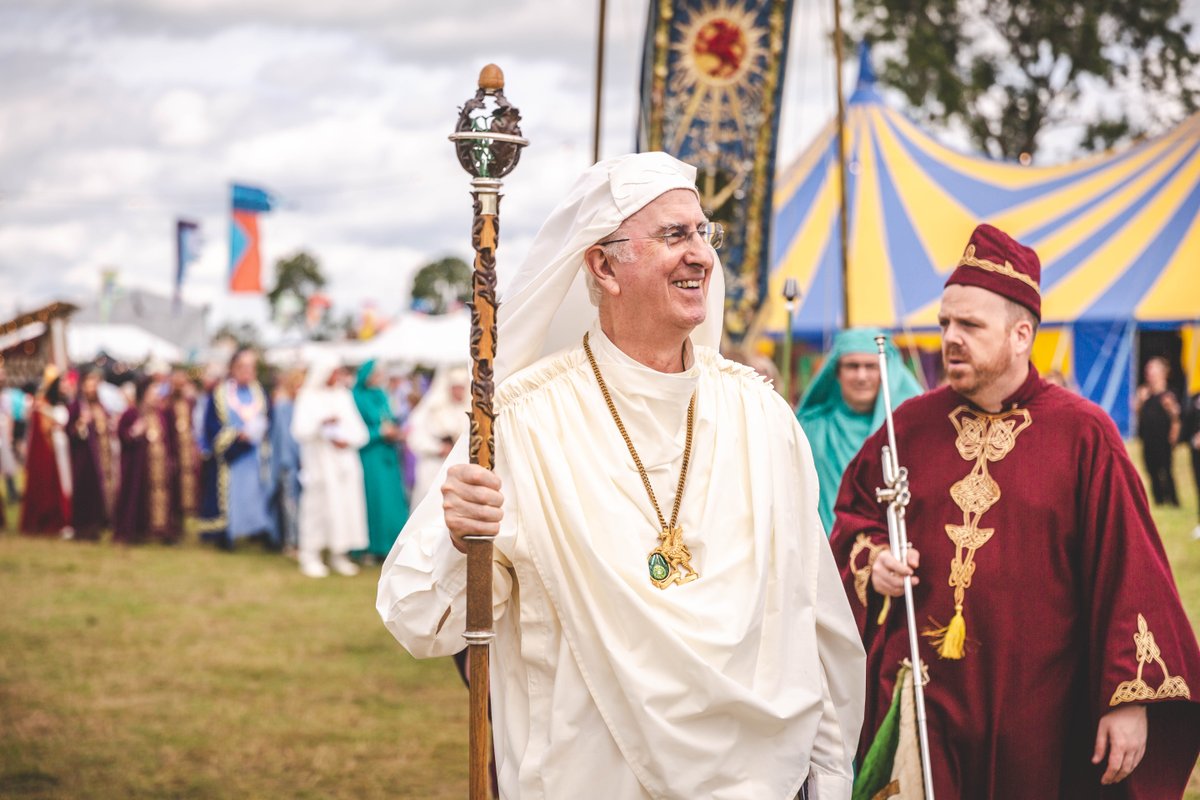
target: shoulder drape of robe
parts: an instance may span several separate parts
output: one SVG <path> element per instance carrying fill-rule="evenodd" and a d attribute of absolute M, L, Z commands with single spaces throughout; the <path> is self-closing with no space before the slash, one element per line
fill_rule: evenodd
<path fill-rule="evenodd" d="M 970 552 L 973 571 L 962 603 L 968 643 L 962 660 L 940 659 L 928 636 L 921 637 L 921 655 L 930 672 L 926 691 L 936 795 L 994 800 L 1017 797 L 1094 798 L 1178 798 L 1200 750 L 1200 653 L 1182 606 L 1137 473 L 1111 420 L 1096 405 L 1040 380 L 1031 367 L 1030 378 L 998 415 L 984 415 L 946 387 L 901 405 L 895 418 L 900 463 L 909 468 L 913 499 L 907 513 L 909 539 L 922 556 L 915 589 L 916 617 L 923 630 L 946 624 L 955 612 L 954 591 L 948 581 L 952 560 L 967 556 L 950 537 L 964 531 L 964 505 L 986 508 L 973 522 L 986 539 Z M 881 429 L 869 439 L 849 467 L 840 492 L 832 544 L 868 653 L 867 715 L 859 750 L 861 759 L 887 711 L 899 662 L 909 654 L 903 609 L 894 603 L 880 624 L 881 599 L 869 585 L 874 556 L 888 544 L 884 510 L 873 493 L 882 483 L 880 452 L 886 434 Z M 1127 701 L 1149 703 L 1150 731 L 1145 759 L 1127 780 L 1100 793 L 1101 768 L 1090 763 L 1099 718 Z M 987 507 L 988 480 L 993 481 L 1000 498 Z"/>
<path fill-rule="evenodd" d="M 58 423 L 54 418 L 54 409 L 39 398 L 29 411 L 26 463 L 26 485 L 19 527 L 20 532 L 35 534 L 60 534 L 63 529 L 71 524 L 70 498 L 65 492 L 61 479 L 58 461 L 52 437 Z"/>

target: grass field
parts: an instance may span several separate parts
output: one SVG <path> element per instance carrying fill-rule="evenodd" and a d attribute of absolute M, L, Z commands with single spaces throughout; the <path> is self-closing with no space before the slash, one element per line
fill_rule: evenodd
<path fill-rule="evenodd" d="M 194 545 L 130 549 L 21 537 L 8 532 L 0 542 L 0 798 L 461 798 L 465 796 L 466 695 L 449 660 L 418 662 L 408 657 L 384 630 L 374 611 L 375 575 L 317 581 L 301 577 L 292 561 L 249 548 L 230 556 Z M 1196 519 L 1189 467 L 1177 469 L 1186 509 L 1156 513 L 1191 620 L 1200 621 L 1200 543 L 1189 538 Z M 1200 780 L 1194 778 L 1190 798 L 1200 799 Z"/>

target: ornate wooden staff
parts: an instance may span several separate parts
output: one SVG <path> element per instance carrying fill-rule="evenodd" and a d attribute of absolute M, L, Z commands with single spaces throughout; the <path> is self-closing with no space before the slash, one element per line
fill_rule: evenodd
<path fill-rule="evenodd" d="M 461 166 L 472 175 L 473 210 L 472 244 L 475 251 L 470 351 L 473 368 L 471 389 L 470 436 L 470 463 L 494 469 L 493 365 L 496 349 L 495 251 L 498 239 L 498 209 L 502 179 L 514 168 L 527 141 L 520 135 L 518 110 L 509 104 L 503 93 L 504 76 L 497 66 L 489 63 L 480 73 L 478 91 L 461 108 L 455 133 L 451 135 Z M 469 797 L 473 800 L 490 799 L 488 698 L 489 694 L 489 647 L 494 636 L 492 606 L 492 538 L 487 536 L 467 536 L 467 596 L 466 629 L 464 636 L 468 644 L 470 711 L 469 763 L 470 769 Z"/>

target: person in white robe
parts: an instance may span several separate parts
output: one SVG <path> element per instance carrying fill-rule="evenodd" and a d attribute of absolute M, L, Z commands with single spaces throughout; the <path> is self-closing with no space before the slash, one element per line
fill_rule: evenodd
<path fill-rule="evenodd" d="M 348 372 L 333 359 L 318 357 L 310 366 L 306 379 L 295 400 L 291 430 L 300 447 L 300 484 L 298 561 L 301 572 L 308 577 L 323 578 L 332 570 L 343 575 L 356 575 L 359 569 L 348 557 L 349 551 L 366 548 L 368 541 L 365 496 L 361 463 L 358 450 L 368 442 L 369 435 L 348 387 Z M 322 550 L 329 553 L 328 567 L 322 559 Z"/>
<path fill-rule="evenodd" d="M 491 696 L 499 792 L 502 798 L 686 798 L 791 800 L 805 787 L 811 800 L 850 798 L 853 756 L 863 717 L 865 655 L 817 512 L 818 484 L 808 443 L 785 401 L 754 372 L 719 356 L 724 285 L 710 227 L 697 200 L 694 169 L 660 152 L 604 160 L 585 171 L 565 201 L 552 213 L 499 306 L 495 472 L 466 464 L 464 441 L 455 448 L 433 494 L 413 514 L 383 568 L 376 606 L 391 633 L 416 657 L 447 656 L 463 648 L 466 573 L 462 535 L 494 535 L 494 605 L 497 635 L 491 650 Z"/>
<path fill-rule="evenodd" d="M 416 459 L 416 466 L 411 505 L 416 506 L 435 485 L 435 481 L 454 444 L 468 429 L 468 416 L 470 409 L 469 386 L 470 379 L 468 371 L 462 367 L 442 367 L 436 372 L 428 390 L 412 412 L 407 423 L 406 444 Z"/>

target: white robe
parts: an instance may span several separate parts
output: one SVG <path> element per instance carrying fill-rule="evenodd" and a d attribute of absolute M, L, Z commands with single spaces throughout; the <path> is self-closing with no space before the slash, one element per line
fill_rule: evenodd
<path fill-rule="evenodd" d="M 664 515 L 669 516 L 682 459 L 687 404 L 694 388 L 698 391 L 693 454 L 679 519 L 699 580 L 661 590 L 650 582 L 646 558 L 656 544 L 659 524 L 627 448 L 619 435 L 581 348 L 545 359 L 511 377 L 497 390 L 497 472 L 503 482 L 505 517 L 496 544 L 494 590 L 497 636 L 492 651 L 492 695 L 499 787 L 503 798 L 742 798 L 790 800 L 810 773 L 812 798 L 850 798 L 853 756 L 863 718 L 864 654 L 817 512 L 817 481 L 806 439 L 783 400 L 751 371 L 699 346 L 689 370 L 672 376 L 647 369 L 622 354 L 594 326 L 590 341 L 618 409 L 650 477 Z M 416 657 L 447 655 L 463 648 L 465 558 L 452 547 L 438 509 L 429 503 L 411 519 L 384 567 L 377 606 L 391 632 Z"/>
<path fill-rule="evenodd" d="M 365 495 L 361 463 L 358 450 L 368 442 L 369 434 L 348 388 L 306 387 L 298 393 L 293 410 L 292 433 L 300 446 L 301 456 L 300 482 L 302 486 L 299 508 L 299 548 L 302 553 L 318 553 L 324 548 L 335 554 L 366 548 L 368 543 Z M 337 448 L 330 439 L 337 438 L 346 442 L 346 448 Z M 324 421 L 336 417 L 336 424 L 328 427 Z"/>

